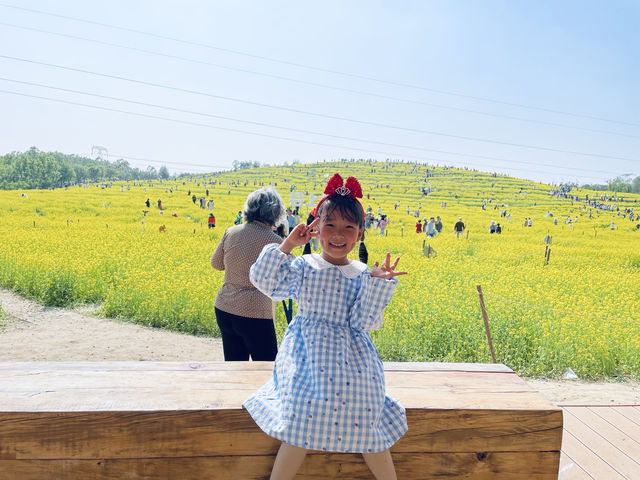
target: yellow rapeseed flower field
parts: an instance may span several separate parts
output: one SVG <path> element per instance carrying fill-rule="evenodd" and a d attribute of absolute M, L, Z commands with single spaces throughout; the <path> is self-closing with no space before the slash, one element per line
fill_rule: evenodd
<path fill-rule="evenodd" d="M 360 161 L 269 167 L 152 183 L 116 182 L 111 185 L 86 185 L 48 191 L 0 191 L 0 285 L 50 305 L 97 303 L 103 315 L 195 334 L 219 335 L 213 311 L 213 300 L 224 275 L 210 267 L 209 258 L 226 227 L 231 226 L 248 193 L 263 185 L 275 185 L 288 205 L 292 192 L 319 198 L 328 177 L 336 172 L 361 179 L 364 194 L 363 205 L 388 215 L 391 221 L 383 237 L 372 226 L 365 235 L 371 265 L 388 251 L 401 257 L 399 267 L 407 270 L 386 313 L 384 327 L 372 335 L 384 360 L 491 362 L 475 286 L 482 285 L 497 359 L 523 375 L 558 376 L 569 366 L 583 378 L 640 377 L 640 234 L 624 209 L 640 212 L 640 195 L 622 194 L 623 199 L 601 198 L 601 193 L 573 189 L 567 196 L 550 194 L 554 187 L 518 179 L 465 170 L 437 168 L 403 163 L 376 163 Z M 431 239 L 416 231 L 416 219 L 441 216 L 443 231 Z M 200 208 L 199 197 L 215 201 L 216 228 L 207 228 L 208 209 Z M 467 228 L 459 239 L 453 232 L 453 225 L 461 216 Z M 599 209 L 585 202 L 587 195 L 614 210 Z M 490 221 L 501 223 L 502 234 L 489 234 Z M 278 306 L 278 330 L 280 336 L 287 324 Z M 548 265 L 544 258 L 546 246 L 551 248 Z M 305 221 L 309 207 L 302 206 L 301 217 Z M 524 226 L 525 219 L 532 219 L 532 226 Z M 156 206 L 161 198 L 163 211 Z"/>

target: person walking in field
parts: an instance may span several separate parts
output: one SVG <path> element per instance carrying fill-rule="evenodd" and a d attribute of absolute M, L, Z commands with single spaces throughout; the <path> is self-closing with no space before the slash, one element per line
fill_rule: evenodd
<path fill-rule="evenodd" d="M 440 216 L 437 216 L 436 219 L 435 224 L 435 228 L 438 234 L 441 233 L 443 227 L 442 222 Z"/>
<path fill-rule="evenodd" d="M 434 217 L 430 217 L 430 219 L 426 225 L 425 232 L 426 236 L 430 238 L 434 237 L 437 233 L 435 226 L 435 222 Z"/>
<path fill-rule="evenodd" d="M 454 231 L 456 235 L 458 239 L 462 234 L 465 229 L 465 225 L 462 221 L 462 217 L 459 217 L 458 221 L 454 224 Z"/>
<path fill-rule="evenodd" d="M 376 262 L 370 271 L 365 264 L 346 258 L 361 238 L 364 228 L 364 212 L 358 198 L 362 198 L 361 187 L 355 178 L 349 177 L 345 183 L 337 173 L 331 179 L 317 208 L 317 217 L 311 224 L 299 223 L 281 245 L 267 245 L 251 268 L 250 279 L 260 291 L 276 301 L 292 298 L 298 302 L 298 309 L 283 338 L 270 380 L 244 402 L 243 406 L 264 432 L 282 442 L 272 469 L 271 480 L 293 479 L 303 462 L 308 450 L 327 452 L 361 453 L 376 479 L 397 480 L 390 448 L 407 430 L 405 410 L 398 402 L 385 394 L 383 364 L 368 332 L 382 327 L 384 309 L 390 300 L 397 284 L 396 276 L 407 273 L 395 271 L 399 258 L 391 262 L 389 252 L 381 264 Z M 322 245 L 322 253 L 295 257 L 290 253 L 294 248 L 305 244 L 315 235 Z"/>
<path fill-rule="evenodd" d="M 297 223 L 294 215 L 291 209 L 289 207 L 286 212 L 287 218 L 288 227 L 288 231 L 291 232 L 295 227 Z"/>
<path fill-rule="evenodd" d="M 214 228 L 215 226 L 215 217 L 212 212 L 211 214 L 210 212 L 208 219 L 208 228 Z"/>
<path fill-rule="evenodd" d="M 388 217 L 387 216 L 383 214 L 381 217 L 379 224 L 379 229 L 380 227 L 379 235 L 384 237 L 386 228 L 389 223 Z"/>
<path fill-rule="evenodd" d="M 312 248 L 314 252 L 318 250 L 318 239 L 315 237 L 311 237 L 310 241 L 304 246 L 303 251 L 303 255 L 308 254 L 312 254 Z M 309 214 L 306 221 L 307 225 L 311 224 L 316 217 L 316 212 L 314 207 Z"/>

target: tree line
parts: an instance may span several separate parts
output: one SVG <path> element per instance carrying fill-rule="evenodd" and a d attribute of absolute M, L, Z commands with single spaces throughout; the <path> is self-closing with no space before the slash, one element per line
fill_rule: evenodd
<path fill-rule="evenodd" d="M 606 190 L 621 193 L 640 193 L 640 175 L 632 179 L 632 175 L 623 175 L 607 181 L 606 184 L 586 184 L 581 187 L 596 190 Z"/>
<path fill-rule="evenodd" d="M 163 166 L 159 169 L 150 166 L 143 170 L 136 167 L 131 167 L 127 161 L 120 159 L 113 162 L 105 160 L 89 158 L 57 152 L 43 152 L 32 146 L 27 152 L 13 152 L 0 157 L 0 189 L 42 189 L 63 187 L 82 183 L 124 180 L 145 180 L 168 179 L 170 175 L 167 167 Z"/>

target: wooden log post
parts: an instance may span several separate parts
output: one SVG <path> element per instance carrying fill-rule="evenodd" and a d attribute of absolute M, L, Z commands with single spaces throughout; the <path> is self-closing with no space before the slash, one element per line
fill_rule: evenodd
<path fill-rule="evenodd" d="M 489 325 L 489 321 L 484 302 L 482 290 L 480 285 L 478 283 L 477 288 L 478 294 L 484 323 L 485 329 L 486 334 L 490 351 L 492 357 L 493 363 L 497 363 L 491 336 Z"/>

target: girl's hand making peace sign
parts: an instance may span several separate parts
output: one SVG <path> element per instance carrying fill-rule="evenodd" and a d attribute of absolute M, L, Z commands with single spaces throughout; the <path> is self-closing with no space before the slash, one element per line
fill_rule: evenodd
<path fill-rule="evenodd" d="M 316 224 L 320 221 L 319 217 L 313 220 L 310 224 L 302 223 L 296 225 L 285 240 L 280 246 L 280 250 L 287 254 L 291 252 L 295 247 L 304 245 L 309 242 L 311 238 L 317 235 L 315 228 Z"/>
<path fill-rule="evenodd" d="M 375 262 L 374 266 L 371 270 L 371 276 L 380 278 L 389 279 L 399 275 L 404 275 L 409 272 L 403 271 L 394 271 L 399 261 L 399 257 L 396 257 L 393 263 L 394 264 L 390 264 L 391 253 L 387 252 L 385 259 L 380 267 L 379 262 Z"/>

